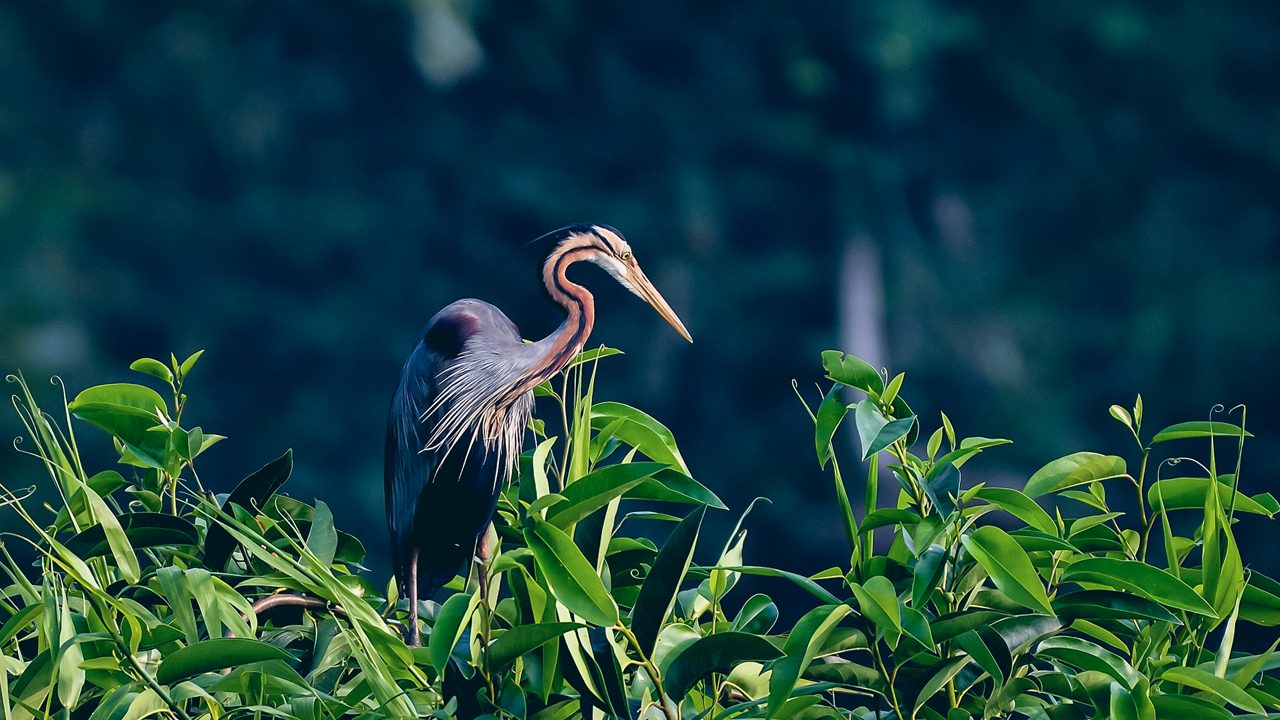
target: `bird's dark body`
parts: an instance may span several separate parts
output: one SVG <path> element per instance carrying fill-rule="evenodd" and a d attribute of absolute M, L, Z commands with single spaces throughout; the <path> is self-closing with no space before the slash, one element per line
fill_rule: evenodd
<path fill-rule="evenodd" d="M 439 379 L 458 359 L 460 353 L 482 337 L 486 346 L 523 343 L 517 327 L 496 307 L 478 300 L 460 300 L 441 310 L 429 323 L 406 361 L 389 411 L 385 450 L 385 485 L 393 561 L 402 590 L 406 592 L 412 554 L 420 548 L 417 571 L 419 598 L 428 599 L 472 557 L 477 537 L 486 529 L 501 491 L 502 459 L 482 442 L 474 442 L 469 448 L 428 450 L 429 439 L 440 418 L 450 409 L 447 403 L 430 410 L 440 391 Z"/>

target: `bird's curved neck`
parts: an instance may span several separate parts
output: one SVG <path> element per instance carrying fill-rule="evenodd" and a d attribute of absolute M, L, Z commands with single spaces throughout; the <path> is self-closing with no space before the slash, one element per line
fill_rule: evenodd
<path fill-rule="evenodd" d="M 526 392 L 563 370 L 585 344 L 593 329 L 595 316 L 594 298 L 587 289 L 567 278 L 567 270 L 573 263 L 588 259 L 595 250 L 589 247 L 562 245 L 548 257 L 543 266 L 543 281 L 550 298 L 566 310 L 566 318 L 558 328 L 546 337 L 534 344 L 539 347 L 538 358 L 527 374 L 521 389 Z"/>

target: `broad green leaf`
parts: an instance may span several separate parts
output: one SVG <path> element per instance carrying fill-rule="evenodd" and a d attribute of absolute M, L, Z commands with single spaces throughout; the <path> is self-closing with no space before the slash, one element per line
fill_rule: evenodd
<path fill-rule="evenodd" d="M 500 672 L 517 659 L 568 632 L 585 626 L 575 623 L 565 623 L 553 622 L 516 626 L 506 631 L 489 645 L 486 653 L 491 672 Z"/>
<path fill-rule="evenodd" d="M 898 598 L 891 581 L 883 576 L 874 576 L 861 585 L 853 584 L 852 590 L 857 600 L 862 615 L 874 622 L 890 639 L 890 645 L 895 644 L 897 638 L 903 630 Z"/>
<path fill-rule="evenodd" d="M 1012 654 L 1017 654 L 1028 648 L 1031 644 L 1043 637 L 1059 630 L 1062 626 L 1060 621 L 1052 616 L 1036 614 L 1029 614 L 1002 618 L 992 622 L 991 627 L 1004 641 Z"/>
<path fill-rule="evenodd" d="M 533 553 L 540 571 L 558 600 L 573 613 L 595 625 L 612 626 L 618 622 L 618 609 L 592 564 L 588 562 L 572 539 L 565 532 L 546 522 L 536 520 L 523 532 L 527 545 Z"/>
<path fill-rule="evenodd" d="M 1104 673 L 1130 690 L 1136 686 L 1141 676 L 1129 663 L 1109 650 L 1093 643 L 1074 637 L 1060 636 L 1046 639 L 1039 644 L 1036 650 L 1037 657 L 1047 657 L 1060 660 L 1081 670 L 1090 670 Z"/>
<path fill-rule="evenodd" d="M 186 358 L 180 365 L 179 370 L 184 377 L 189 374 L 195 365 L 205 352 L 204 348 L 196 351 Z"/>
<path fill-rule="evenodd" d="M 251 511 L 265 506 L 266 501 L 281 487 L 291 474 L 293 466 L 292 450 L 287 450 L 282 456 L 264 466 L 241 481 L 232 491 L 223 505 L 224 512 L 229 512 L 234 504 Z M 216 570 L 221 570 L 234 550 L 236 544 L 229 530 L 222 524 L 215 524 L 208 529 L 204 550 L 204 560 L 207 567 Z"/>
<path fill-rule="evenodd" d="M 1032 499 L 1025 494 L 1015 489 L 995 487 L 983 487 L 976 492 L 976 497 L 997 506 L 1026 523 L 1037 530 L 1050 535 L 1058 535 L 1058 528 L 1050 515 Z"/>
<path fill-rule="evenodd" d="M 467 621 L 471 614 L 478 606 L 480 599 L 478 593 L 470 595 L 463 593 L 458 593 L 449 597 L 441 607 L 429 638 L 428 649 L 431 664 L 439 673 L 443 674 L 449 659 L 467 626 Z"/>
<path fill-rule="evenodd" d="M 130 445 L 135 446 L 141 453 L 158 458 L 163 452 L 167 435 L 160 433 L 149 433 L 150 429 L 161 425 L 161 415 L 168 416 L 167 404 L 159 394 L 147 387 L 128 383 L 118 383 L 95 386 L 84 390 L 67 406 L 71 413 Z"/>
<path fill-rule="evenodd" d="M 1028 480 L 1024 492 L 1030 498 L 1080 485 L 1123 476 L 1127 474 L 1127 467 L 1123 458 L 1090 452 L 1078 452 L 1051 462 L 1040 469 Z"/>
<path fill-rule="evenodd" d="M 863 452 L 862 459 L 867 459 L 910 433 L 917 419 L 913 416 L 889 421 L 880 411 L 876 402 L 870 398 L 866 398 L 857 404 L 855 412 L 855 420 Z"/>
<path fill-rule="evenodd" d="M 941 579 L 948 554 L 947 549 L 940 545 L 935 544 L 928 546 L 918 559 L 914 568 L 912 584 L 912 604 L 917 607 L 922 607 L 933 593 Z"/>
<path fill-rule="evenodd" d="M 321 564 L 327 566 L 332 564 L 337 549 L 338 537 L 332 513 L 326 504 L 322 501 L 317 500 L 312 522 L 306 540 L 307 548 L 315 555 Z"/>
<path fill-rule="evenodd" d="M 829 378 L 844 385 L 860 389 L 866 392 L 870 391 L 878 395 L 884 392 L 884 383 L 883 379 L 877 370 L 869 364 L 853 355 L 833 350 L 829 350 L 822 353 L 823 365 L 828 374 Z"/>
<path fill-rule="evenodd" d="M 917 696 L 913 706 L 913 711 L 918 712 L 928 700 L 945 686 L 973 659 L 966 655 L 954 659 L 945 664 L 931 676 L 929 680 L 925 682 Z"/>
<path fill-rule="evenodd" d="M 1133 688 L 1125 688 L 1120 682 L 1114 682 L 1109 686 L 1110 694 L 1109 711 L 1111 720 L 1156 720 L 1156 713 L 1147 692 L 1147 683 L 1143 682 Z"/>
<path fill-rule="evenodd" d="M 156 673 L 156 679 L 163 684 L 168 684 L 203 673 L 265 660 L 292 660 L 292 656 L 279 647 L 248 638 L 214 638 L 189 645 L 170 653 L 165 657 Z"/>
<path fill-rule="evenodd" d="M 931 631 L 936 641 L 943 642 L 950 640 L 970 630 L 983 626 L 991 625 L 994 621 L 1007 617 L 1006 613 L 993 610 L 972 609 L 948 614 L 940 616 L 931 621 Z"/>
<path fill-rule="evenodd" d="M 909 509 L 882 508 L 867 514 L 859 528 L 865 532 L 893 525 L 909 525 L 919 523 L 922 519 L 919 513 Z"/>
<path fill-rule="evenodd" d="M 841 384 L 836 384 L 826 394 L 815 415 L 815 443 L 818 462 L 821 468 L 825 468 L 832 454 L 832 443 L 835 432 L 847 413 L 848 407 L 841 398 L 844 388 Z"/>
<path fill-rule="evenodd" d="M 717 509 L 728 509 L 721 500 L 712 492 L 700 483 L 683 473 L 670 468 L 666 468 L 628 490 L 622 497 L 636 499 L 641 499 L 688 504 L 701 504 Z"/>
<path fill-rule="evenodd" d="M 592 405 L 591 427 L 600 429 L 610 425 L 618 418 L 627 421 L 614 426 L 613 435 L 652 460 L 669 465 L 686 475 L 691 475 L 678 449 L 673 435 L 667 427 L 649 415 L 633 407 L 618 402 L 603 402 Z"/>
<path fill-rule="evenodd" d="M 1242 689 L 1224 679 L 1205 671 L 1194 668 L 1182 667 L 1174 667 L 1166 670 L 1161 676 L 1162 680 L 1174 683 L 1206 692 L 1247 712 L 1263 715 L 1266 711 L 1258 701 Z"/>
<path fill-rule="evenodd" d="M 1151 441 L 1154 444 L 1180 439 L 1212 437 L 1228 437 L 1237 438 L 1241 436 L 1242 430 L 1239 426 L 1230 423 L 1218 421 L 1195 421 L 1180 423 L 1167 427 L 1156 434 Z M 1251 433 L 1244 432 L 1244 437 L 1254 437 Z"/>
<path fill-rule="evenodd" d="M 817 607 L 803 616 L 788 635 L 783 650 L 785 657 L 774 663 L 769 686 L 768 717 L 776 717 L 795 687 L 798 681 L 823 645 L 832 629 L 853 610 L 849 605 L 841 605 Z"/>
<path fill-rule="evenodd" d="M 963 544 L 1000 590 L 1015 601 L 1031 609 L 1053 615 L 1053 610 L 1048 600 L 1044 587 L 1027 554 L 1006 532 L 995 526 L 985 526 L 964 537 Z"/>
<path fill-rule="evenodd" d="M 644 652 L 651 654 L 661 627 L 671 615 L 677 599 L 678 592 L 690 565 L 706 507 L 701 505 L 673 529 L 653 563 L 643 582 L 632 611 L 631 628 Z"/>
<path fill-rule="evenodd" d="M 988 625 L 980 625 L 972 630 L 955 637 L 956 644 L 967 653 L 990 675 L 1001 683 L 1007 680 L 1012 668 L 1012 656 L 1005 640 Z"/>
<path fill-rule="evenodd" d="M 547 521 L 559 528 L 564 529 L 584 519 L 597 510 L 606 506 L 615 498 L 622 496 L 645 480 L 666 469 L 666 465 L 654 462 L 634 462 L 622 464 L 610 465 L 594 470 L 563 489 L 559 494 L 565 500 L 548 509 Z"/>
<path fill-rule="evenodd" d="M 778 606 L 766 595 L 758 593 L 750 597 L 743 605 L 733 623 L 732 629 L 755 634 L 765 634 L 771 631 L 779 616 Z"/>
<path fill-rule="evenodd" d="M 1211 617 L 1215 616 L 1214 610 L 1192 587 L 1165 571 L 1141 562 L 1111 558 L 1094 557 L 1079 560 L 1068 566 L 1063 576 L 1063 582 L 1095 583 L 1136 594 L 1164 605 Z"/>
<path fill-rule="evenodd" d="M 1188 477 L 1165 479 L 1152 484 L 1147 491 L 1148 501 L 1154 512 L 1161 512 L 1165 510 L 1204 509 L 1210 486 L 1216 486 L 1222 507 L 1230 507 L 1232 501 L 1234 478 L 1230 475 L 1223 475 L 1217 483 L 1209 478 Z M 1271 517 L 1275 515 L 1275 508 L 1263 504 L 1257 500 L 1237 491 L 1234 495 L 1235 509 L 1242 512 L 1264 515 Z"/>
<path fill-rule="evenodd" d="M 1203 697 L 1182 695 L 1158 694 L 1151 698 L 1156 714 L 1156 718 L 1160 720 L 1230 720 L 1233 716 L 1231 712 L 1225 708 L 1221 702 L 1214 702 Z"/>
<path fill-rule="evenodd" d="M 713 673 L 727 674 L 733 667 L 744 662 L 765 662 L 781 657 L 783 653 L 767 640 L 756 635 L 735 631 L 728 631 L 700 638 L 681 650 L 671 662 L 664 678 L 664 690 L 678 703 L 698 681 Z"/>
<path fill-rule="evenodd" d="M 151 358 L 140 358 L 129 365 L 130 369 L 159 379 L 167 383 L 171 383 L 174 378 L 173 373 L 168 366 L 158 360 Z"/>
<path fill-rule="evenodd" d="M 1084 618 L 1095 620 L 1140 619 L 1173 624 L 1181 624 L 1177 618 L 1160 604 L 1141 596 L 1110 590 L 1083 590 L 1065 594 L 1060 594 L 1052 602 L 1058 615 L 1065 620 Z"/>

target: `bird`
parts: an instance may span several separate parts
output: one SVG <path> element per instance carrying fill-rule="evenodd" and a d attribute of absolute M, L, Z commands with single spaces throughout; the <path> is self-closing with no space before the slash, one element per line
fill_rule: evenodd
<path fill-rule="evenodd" d="M 404 364 L 388 412 L 385 449 L 386 516 L 394 571 L 401 593 L 408 596 L 409 618 L 404 637 L 408 646 L 419 646 L 418 599 L 428 600 L 472 558 L 487 563 L 491 552 L 484 541 L 502 488 L 511 478 L 523 448 L 526 428 L 532 416 L 535 387 L 561 372 L 584 347 L 596 323 L 593 294 L 565 274 L 574 263 L 589 262 L 602 268 L 626 289 L 646 301 L 688 342 L 693 340 L 683 323 L 641 269 L 627 240 L 614 228 L 600 224 L 575 224 L 541 236 L 555 245 L 542 264 L 541 281 L 548 297 L 565 310 L 565 319 L 556 330 L 541 340 L 526 343 L 516 325 L 497 307 L 475 298 L 451 302 L 429 320 Z"/>

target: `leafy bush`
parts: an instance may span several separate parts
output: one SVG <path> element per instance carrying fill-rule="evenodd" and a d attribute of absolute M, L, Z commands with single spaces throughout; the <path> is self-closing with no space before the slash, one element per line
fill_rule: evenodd
<path fill-rule="evenodd" d="M 1256 656 L 1234 650 L 1242 628 L 1280 626 L 1280 583 L 1247 570 L 1231 531 L 1237 513 L 1276 514 L 1276 499 L 1238 491 L 1245 422 L 1195 421 L 1144 434 L 1142 404 L 1110 411 L 1135 442 L 1136 477 L 1124 458 L 1081 452 L 1052 461 L 1020 489 L 961 484 L 963 465 L 1006 440 L 958 437 L 947 417 L 921 444 L 921 422 L 901 396 L 902 375 L 888 379 L 859 359 L 831 351 L 822 358 L 833 386 L 812 406 L 818 462 L 831 469 L 849 551 L 849 563 L 811 576 L 746 564 L 745 512 L 708 566 L 693 562 L 712 545 L 700 536 L 705 513 L 725 508 L 713 493 L 693 479 L 668 428 L 636 408 L 593 399 L 595 365 L 614 350 L 585 353 L 560 379 L 537 390 L 559 410 L 559 436 L 538 419 L 517 480 L 501 497 L 495 529 L 502 542 L 487 572 L 455 579 L 441 605 L 429 604 L 427 646 L 410 649 L 400 638 L 407 609 L 391 582 L 374 584 L 362 574 L 363 545 L 337 528 L 324 502 L 309 505 L 278 493 L 292 468 L 287 452 L 221 496 L 205 491 L 195 461 L 221 437 L 184 425 L 185 383 L 198 359 L 140 360 L 131 367 L 164 383 L 168 398 L 140 384 L 112 384 L 85 389 L 55 417 L 42 411 L 20 375 L 15 405 L 60 501 L 35 510 L 26 506 L 33 490 L 0 489 L 0 500 L 29 524 L 40 572 L 29 572 L 5 549 L 0 559 L 8 583 L 0 592 L 0 709 L 5 719 L 41 717 L 497 717 L 551 720 L 575 717 L 710 718 L 1089 718 L 1209 718 L 1280 710 L 1277 643 Z M 778 631 L 779 608 L 766 594 L 734 595 L 744 573 L 796 584 L 814 599 L 787 632 Z M 868 466 L 863 513 L 854 512 L 832 438 L 850 414 Z M 110 435 L 125 472 L 88 472 L 77 447 L 73 416 Z M 1156 461 L 1171 442 L 1207 448 L 1207 460 Z M 1112 511 L 1107 492 L 1135 491 L 1136 515 Z M 1235 447 L 1233 472 L 1220 473 L 1215 440 Z"/>

